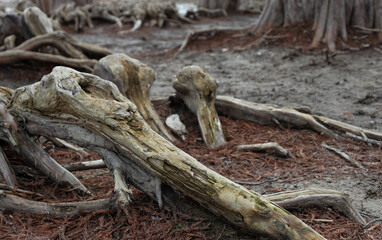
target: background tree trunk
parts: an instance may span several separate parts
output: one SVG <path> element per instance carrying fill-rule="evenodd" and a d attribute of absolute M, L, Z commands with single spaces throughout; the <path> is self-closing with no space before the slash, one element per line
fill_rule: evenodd
<path fill-rule="evenodd" d="M 368 28 L 381 29 L 382 23 L 382 1 L 378 0 L 292 0 L 269 0 L 266 4 L 260 16 L 256 27 L 256 31 L 261 31 L 268 28 L 292 25 L 299 23 L 307 23 L 311 24 L 314 35 L 312 43 L 312 47 L 317 47 L 324 37 L 330 51 L 334 51 L 336 48 L 337 35 L 340 35 L 343 40 L 347 42 L 347 27 Z M 379 38 L 382 39 L 381 33 L 379 33 Z"/>

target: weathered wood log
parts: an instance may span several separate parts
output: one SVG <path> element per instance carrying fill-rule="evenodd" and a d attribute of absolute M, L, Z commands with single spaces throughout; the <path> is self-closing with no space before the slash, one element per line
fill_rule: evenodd
<path fill-rule="evenodd" d="M 37 113 L 43 116 L 60 123 L 69 123 L 75 126 L 82 125 L 84 130 L 107 138 L 114 146 L 118 146 L 117 154 L 113 155 L 111 151 L 103 152 L 99 148 L 98 151 L 114 174 L 118 168 L 125 179 L 127 170 L 123 164 L 126 159 L 130 159 L 140 169 L 150 174 L 145 176 L 152 176 L 177 189 L 201 204 L 214 213 L 222 216 L 232 223 L 249 231 L 266 234 L 281 239 L 325 239 L 295 217 L 258 194 L 232 182 L 202 165 L 195 159 L 178 149 L 151 129 L 143 120 L 136 108 L 130 101 L 121 95 L 114 84 L 93 75 L 82 73 L 63 67 L 56 67 L 38 83 L 16 90 L 9 107 L 17 114 Z M 158 202 L 161 198 L 158 193 L 158 180 L 153 182 Z M 88 137 L 77 132 L 72 134 Z M 96 142 L 97 139 L 90 137 L 92 142 Z"/>
<path fill-rule="evenodd" d="M 182 72 L 179 72 L 173 80 L 173 86 L 177 92 L 176 93 L 185 103 L 190 110 L 195 114 L 196 114 L 204 142 L 209 148 L 213 148 L 221 146 L 225 144 L 224 134 L 222 128 L 218 115 L 215 108 L 216 89 L 217 85 L 214 79 L 210 75 L 206 73 L 198 66 L 190 66 L 183 68 Z"/>
<path fill-rule="evenodd" d="M 155 73 L 152 68 L 143 63 L 124 54 L 113 54 L 100 59 L 94 68 L 93 74 L 97 75 L 116 84 L 120 91 L 122 93 L 135 104 L 139 112 L 152 129 L 166 138 L 171 141 L 175 141 L 175 138 L 168 132 L 157 113 L 153 107 L 149 99 L 149 92 L 151 85 L 155 78 Z"/>

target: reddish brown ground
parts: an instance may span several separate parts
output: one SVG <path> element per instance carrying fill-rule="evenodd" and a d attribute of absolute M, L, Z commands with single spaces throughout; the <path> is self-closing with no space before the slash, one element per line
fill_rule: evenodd
<path fill-rule="evenodd" d="M 354 176 L 363 172 L 370 174 L 381 172 L 382 164 L 379 158 L 382 152 L 380 147 L 370 147 L 363 143 L 346 140 L 339 141 L 327 138 L 308 130 L 278 129 L 223 117 L 221 119 L 228 145 L 213 150 L 207 149 L 202 141 L 195 117 L 186 110 L 177 110 L 187 127 L 189 134 L 186 141 L 175 144 L 196 158 L 202 163 L 232 180 L 259 182 L 269 180 L 279 182 L 302 181 L 314 178 Z M 219 239 L 253 239 L 238 232 L 233 232 L 208 220 L 195 217 L 186 213 L 159 210 L 156 203 L 140 191 L 133 189 L 133 202 L 129 208 L 129 216 L 118 210 L 102 211 L 61 219 L 27 215 L 18 213 L 0 212 L 0 237 L 4 239 Z M 43 176 L 19 176 L 20 189 L 29 190 L 43 195 L 43 197 L 14 193 L 30 199 L 51 202 L 78 201 L 109 197 L 113 187 L 112 178 L 106 169 L 78 172 L 74 173 L 94 195 L 93 197 L 80 196 L 66 187 L 59 186 Z M 368 230 L 330 209 L 311 208 L 292 212 L 328 239 L 355 239 L 370 240 L 379 239 L 382 234 L 382 225 L 374 224 Z M 258 153 L 234 150 L 234 146 L 239 144 L 260 143 L 275 141 L 293 153 L 297 158 L 282 158 L 270 153 Z M 46 143 L 48 153 L 61 163 L 65 163 L 98 159 L 97 154 L 81 155 L 69 150 L 60 149 Z M 359 161 L 367 168 L 366 172 L 353 167 L 342 159 L 319 147 L 323 141 L 347 152 L 350 156 Z M 176 110 L 165 105 L 156 107 L 162 116 L 167 116 Z M 8 155 L 13 163 L 20 162 L 20 157 L 7 151 Z M 282 189 L 266 189 L 266 193 L 282 191 Z M 330 220 L 323 223 L 321 219 Z"/>
<path fill-rule="evenodd" d="M 221 50 L 223 47 L 230 51 L 242 51 L 258 47 L 261 45 L 275 45 L 298 50 L 306 54 L 311 53 L 320 52 L 327 47 L 323 40 L 318 48 L 313 48 L 311 45 L 314 35 L 314 31 L 311 30 L 311 25 L 307 24 L 302 24 L 298 26 L 274 28 L 271 30 L 265 30 L 262 32 L 254 33 L 248 30 L 233 32 L 225 32 L 219 31 L 209 35 L 207 34 L 198 37 L 189 42 L 186 48 L 188 50 L 194 50 L 203 52 L 208 51 Z M 372 32 L 354 28 L 352 29 L 348 29 L 348 40 L 346 41 L 339 37 L 336 42 L 337 51 L 336 54 L 343 52 L 357 51 L 365 49 L 374 49 L 381 53 L 380 44 L 377 34 Z M 175 53 L 177 49 L 172 50 L 167 53 L 171 55 Z"/>

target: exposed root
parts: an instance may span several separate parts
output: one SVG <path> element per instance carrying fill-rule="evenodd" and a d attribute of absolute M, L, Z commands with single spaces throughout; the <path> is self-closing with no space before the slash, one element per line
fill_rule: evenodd
<path fill-rule="evenodd" d="M 86 194 L 91 195 L 90 191 L 71 173 L 59 164 L 52 158 L 34 141 L 24 132 L 20 132 L 14 135 L 17 142 L 17 148 L 21 154 L 25 156 L 31 163 L 37 169 L 57 182 L 63 184 L 68 184 L 74 187 L 74 189 Z"/>
<path fill-rule="evenodd" d="M 6 51 L 0 52 L 0 64 L 10 64 L 26 60 L 33 60 L 53 63 L 59 65 L 67 66 L 79 69 L 84 69 L 91 71 L 97 61 L 89 58 L 94 56 L 98 57 L 102 57 L 112 53 L 110 50 L 94 45 L 81 42 L 76 40 L 63 31 L 58 31 L 34 37 L 27 40 L 18 46 L 12 49 Z M 45 53 L 36 51 L 47 46 L 50 46 L 58 50 L 63 56 L 47 53 Z"/>
<path fill-rule="evenodd" d="M 10 194 L 5 193 L 4 191 L 0 190 L 0 210 L 4 210 L 8 211 L 17 212 L 27 213 L 37 215 L 42 215 L 52 217 L 66 217 L 75 215 L 81 213 L 93 212 L 94 211 L 115 208 L 116 204 L 115 205 L 116 200 L 115 198 L 95 200 L 91 201 L 76 202 L 64 203 L 51 203 L 39 202 L 26 199 Z"/>
<path fill-rule="evenodd" d="M 366 222 L 355 208 L 350 202 L 344 193 L 337 191 L 333 190 L 321 189 L 305 189 L 307 190 L 288 191 L 272 194 L 264 195 L 265 197 L 274 202 L 287 209 L 296 209 L 303 208 L 311 206 L 326 207 L 330 207 L 343 214 L 349 218 L 362 224 L 366 224 Z"/>
<path fill-rule="evenodd" d="M 336 137 L 336 134 L 320 123 L 316 121 L 314 117 L 310 114 L 302 113 L 290 107 L 280 107 L 275 105 L 259 104 L 249 102 L 231 97 L 223 96 L 218 96 L 216 99 L 216 109 L 223 114 L 231 117 L 235 119 L 240 119 L 248 121 L 255 122 L 259 124 L 268 125 L 274 125 L 275 123 L 274 119 L 276 119 L 278 123 L 285 123 L 291 126 L 298 128 L 309 128 L 319 133 L 327 135 L 332 137 Z"/>
<path fill-rule="evenodd" d="M 235 147 L 235 149 L 240 150 L 260 151 L 265 151 L 269 150 L 274 151 L 279 155 L 283 157 L 286 157 L 295 158 L 293 154 L 290 152 L 281 147 L 278 143 L 274 142 L 268 142 L 270 143 L 257 144 L 243 145 L 239 145 Z"/>
<path fill-rule="evenodd" d="M 324 143 L 320 144 L 325 148 L 331 151 L 332 151 L 350 163 L 354 166 L 363 169 L 365 169 L 359 162 L 353 159 L 347 154 L 343 152 L 338 149 L 331 146 L 329 146 Z"/>

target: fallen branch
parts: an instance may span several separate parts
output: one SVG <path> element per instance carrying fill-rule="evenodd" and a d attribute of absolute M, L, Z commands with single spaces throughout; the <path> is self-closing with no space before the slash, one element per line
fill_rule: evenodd
<path fill-rule="evenodd" d="M 4 210 L 16 212 L 20 212 L 37 215 L 42 215 L 52 217 L 65 217 L 72 216 L 77 214 L 91 212 L 99 210 L 111 209 L 116 207 L 116 200 L 115 198 L 95 200 L 89 201 L 78 202 L 58 203 L 51 203 L 39 202 L 30 200 L 17 196 L 10 194 L 5 193 L 4 191 L 0 190 L 0 210 Z"/>
<path fill-rule="evenodd" d="M 274 142 L 270 142 L 268 143 L 259 144 L 241 145 L 235 146 L 235 149 L 240 150 L 259 151 L 265 151 L 269 150 L 274 151 L 279 155 L 285 157 L 295 158 L 293 154 L 289 151 L 288 151 L 281 147 L 278 143 Z"/>
<path fill-rule="evenodd" d="M 43 53 L 29 51 L 25 51 L 13 49 L 8 51 L 0 52 L 0 65 L 6 65 L 26 60 L 34 60 L 44 62 L 48 62 L 53 63 L 58 65 L 62 65 L 79 69 L 85 69 L 91 71 L 94 66 L 97 62 L 97 60 L 85 59 L 76 59 L 55 55 Z"/>
<path fill-rule="evenodd" d="M 363 169 L 365 169 L 359 162 L 353 159 L 348 155 L 340 150 L 334 147 L 326 145 L 325 143 L 320 144 L 325 148 L 331 151 L 332 151 L 350 163 L 354 166 Z"/>
<path fill-rule="evenodd" d="M 71 172 L 76 171 L 81 171 L 86 170 L 97 169 L 106 168 L 106 165 L 102 159 L 100 159 L 98 160 L 88 161 L 71 163 L 62 165 L 64 168 Z"/>

